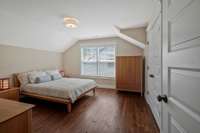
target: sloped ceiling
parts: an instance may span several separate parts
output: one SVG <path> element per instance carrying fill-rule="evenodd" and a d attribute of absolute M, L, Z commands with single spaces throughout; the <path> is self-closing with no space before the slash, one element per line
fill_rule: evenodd
<path fill-rule="evenodd" d="M 155 12 L 155 6 L 153 0 L 0 0 L 0 44 L 17 46 L 21 47 L 52 51 L 63 52 L 72 45 L 79 39 L 111 36 L 115 36 L 115 32 L 113 29 L 114 25 L 118 26 L 122 28 L 132 27 L 140 25 L 147 24 L 150 20 L 152 16 Z M 63 20 L 64 16 L 72 16 L 78 18 L 80 22 L 78 29 L 68 29 L 64 27 Z"/>

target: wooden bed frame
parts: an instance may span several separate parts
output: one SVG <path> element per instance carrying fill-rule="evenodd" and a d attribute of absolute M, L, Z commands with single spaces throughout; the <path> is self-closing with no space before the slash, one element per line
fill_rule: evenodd
<path fill-rule="evenodd" d="M 72 111 L 72 102 L 70 98 L 62 99 L 64 98 L 59 98 L 48 96 L 40 95 L 35 93 L 31 93 L 22 91 L 21 90 L 20 95 L 22 95 L 35 98 L 48 101 L 53 102 L 66 104 L 67 106 L 67 111 L 70 112 Z M 93 96 L 95 96 L 95 91 L 96 87 L 94 87 L 80 95 L 77 99 L 77 100 L 84 96 L 85 94 L 91 92 L 91 91 L 93 92 Z M 17 74 L 14 74 L 13 78 L 14 82 L 14 86 L 16 87 L 20 87 L 20 83 L 17 77 Z"/>

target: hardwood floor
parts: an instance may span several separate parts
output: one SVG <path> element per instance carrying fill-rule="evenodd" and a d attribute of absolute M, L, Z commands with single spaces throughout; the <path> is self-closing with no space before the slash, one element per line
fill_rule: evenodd
<path fill-rule="evenodd" d="M 139 95 L 132 93 L 122 92 L 118 92 L 113 90 L 105 89 L 97 89 L 95 98 L 91 95 L 85 96 L 73 104 L 71 113 L 67 113 L 65 105 L 47 102 L 29 98 L 23 98 L 22 101 L 35 104 L 37 106 L 33 110 L 33 133 L 159 133 L 154 120 L 146 102 L 145 102 L 144 98 Z"/>

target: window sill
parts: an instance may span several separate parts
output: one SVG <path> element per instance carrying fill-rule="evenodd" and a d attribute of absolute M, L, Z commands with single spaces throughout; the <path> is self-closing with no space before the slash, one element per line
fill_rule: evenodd
<path fill-rule="evenodd" d="M 110 79 L 114 80 L 116 78 L 114 77 L 110 77 L 98 76 L 84 75 L 80 75 L 80 77 L 90 78 L 95 79 Z"/>
<path fill-rule="evenodd" d="M 112 80 L 115 80 L 115 77 L 110 77 L 98 76 L 84 75 L 69 75 L 69 77 L 74 77 L 85 78 L 98 79 Z"/>

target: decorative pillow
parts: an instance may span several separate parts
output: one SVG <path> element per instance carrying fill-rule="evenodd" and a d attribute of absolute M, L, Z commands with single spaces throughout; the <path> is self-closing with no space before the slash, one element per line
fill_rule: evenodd
<path fill-rule="evenodd" d="M 46 73 L 42 71 L 31 71 L 33 72 L 29 72 L 28 75 L 28 76 L 30 83 L 36 83 L 36 78 L 39 77 L 46 76 Z"/>
<path fill-rule="evenodd" d="M 53 80 L 57 80 L 61 78 L 62 78 L 61 74 L 53 74 L 55 75 L 51 75 L 51 79 Z"/>
<path fill-rule="evenodd" d="M 49 70 L 45 72 L 49 74 L 49 75 L 60 74 L 59 70 L 55 69 L 57 70 Z"/>
<path fill-rule="evenodd" d="M 51 77 L 48 75 L 43 76 L 45 75 L 43 75 L 39 77 L 36 77 L 35 83 L 40 83 L 47 82 L 51 80 Z"/>
<path fill-rule="evenodd" d="M 51 77 L 52 80 L 56 80 L 62 78 L 62 76 L 59 71 L 60 70 L 52 70 L 50 71 L 46 71 Z"/>
<path fill-rule="evenodd" d="M 28 74 L 28 72 L 23 72 L 25 73 L 21 73 L 17 74 L 17 78 L 19 81 L 21 86 L 25 85 L 29 83 Z"/>

